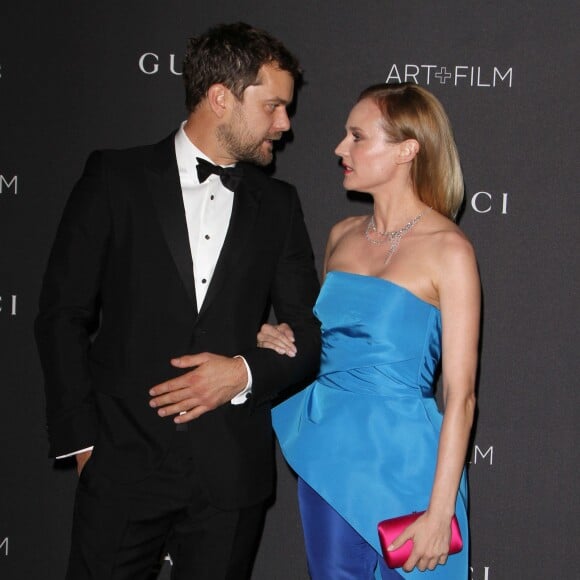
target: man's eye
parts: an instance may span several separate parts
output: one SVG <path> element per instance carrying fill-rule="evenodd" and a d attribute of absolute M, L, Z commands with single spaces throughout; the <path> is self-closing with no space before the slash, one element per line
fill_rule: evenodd
<path fill-rule="evenodd" d="M 356 142 L 360 140 L 361 138 L 360 134 L 356 133 L 352 133 L 353 140 Z"/>

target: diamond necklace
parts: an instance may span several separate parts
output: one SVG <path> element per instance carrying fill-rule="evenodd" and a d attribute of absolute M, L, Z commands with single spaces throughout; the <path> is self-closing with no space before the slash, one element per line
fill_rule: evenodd
<path fill-rule="evenodd" d="M 396 252 L 402 239 L 418 222 L 431 208 L 429 207 L 421 212 L 399 229 L 394 231 L 378 231 L 374 219 L 374 213 L 370 218 L 364 233 L 366 240 L 373 245 L 383 245 L 390 242 L 390 246 L 387 252 L 384 263 L 386 265 Z M 375 239 L 371 236 L 378 236 L 382 239 Z"/>

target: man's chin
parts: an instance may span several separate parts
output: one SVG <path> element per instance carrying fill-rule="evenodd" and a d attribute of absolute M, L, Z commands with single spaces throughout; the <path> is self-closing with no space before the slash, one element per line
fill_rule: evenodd
<path fill-rule="evenodd" d="M 268 166 L 273 161 L 274 153 L 272 141 L 264 141 L 257 147 L 243 151 L 239 151 L 238 160 L 264 167 Z"/>
<path fill-rule="evenodd" d="M 258 152 L 257 151 L 254 155 L 242 160 L 263 167 L 270 165 L 273 160 L 273 151 L 267 151 L 262 150 Z"/>
<path fill-rule="evenodd" d="M 273 155 L 271 152 L 269 155 L 265 156 L 261 156 L 255 163 L 261 167 L 265 167 L 271 164 L 273 160 Z"/>

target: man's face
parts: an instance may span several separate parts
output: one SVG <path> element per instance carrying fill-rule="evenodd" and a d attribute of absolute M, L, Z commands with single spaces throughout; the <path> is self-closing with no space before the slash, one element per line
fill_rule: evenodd
<path fill-rule="evenodd" d="M 245 161 L 266 167 L 273 159 L 273 141 L 281 139 L 282 133 L 290 129 L 290 122 L 286 110 L 292 99 L 294 87 L 294 82 L 290 73 L 279 69 L 272 65 L 263 65 L 259 71 L 257 83 L 246 88 L 241 101 L 236 100 L 228 123 L 220 126 L 218 130 L 218 138 L 230 157 L 236 161 Z"/>

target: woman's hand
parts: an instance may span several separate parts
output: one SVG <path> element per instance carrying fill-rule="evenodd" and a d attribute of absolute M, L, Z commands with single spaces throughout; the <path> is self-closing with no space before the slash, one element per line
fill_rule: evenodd
<path fill-rule="evenodd" d="M 410 572 L 415 566 L 421 571 L 432 570 L 438 565 L 446 564 L 451 537 L 451 518 L 445 517 L 436 517 L 432 514 L 425 512 L 412 524 L 405 529 L 393 542 L 387 549 L 393 551 L 399 548 L 410 538 L 413 542 L 413 549 L 410 556 L 403 566 L 403 570 Z"/>
<path fill-rule="evenodd" d="M 294 341 L 294 333 L 287 323 L 282 323 L 277 325 L 263 324 L 257 336 L 257 346 L 261 348 L 268 348 L 273 350 L 279 354 L 295 358 L 297 351 Z"/>

